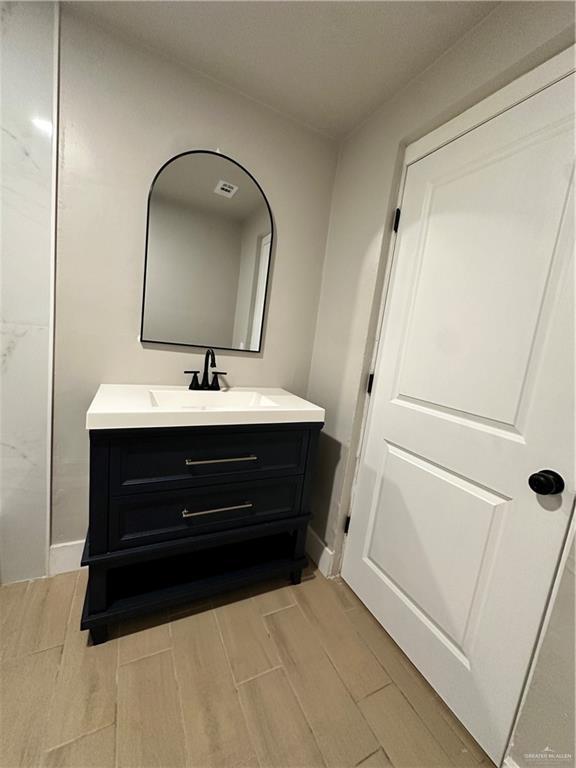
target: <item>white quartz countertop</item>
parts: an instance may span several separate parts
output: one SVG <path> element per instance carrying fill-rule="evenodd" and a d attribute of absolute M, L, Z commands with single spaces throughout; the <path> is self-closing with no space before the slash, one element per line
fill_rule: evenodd
<path fill-rule="evenodd" d="M 324 422 L 325 410 L 281 388 L 233 387 L 218 392 L 206 391 L 190 391 L 185 387 L 158 385 L 137 385 L 101 384 L 87 412 L 86 425 L 87 430 L 135 428 L 225 425 L 313 422 Z"/>

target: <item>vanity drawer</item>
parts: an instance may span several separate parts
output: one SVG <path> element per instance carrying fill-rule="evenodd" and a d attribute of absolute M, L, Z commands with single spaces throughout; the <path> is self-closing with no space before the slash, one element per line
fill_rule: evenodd
<path fill-rule="evenodd" d="M 307 430 L 235 431 L 198 431 L 150 436 L 140 435 L 136 438 L 121 439 L 112 443 L 110 461 L 110 481 L 112 495 L 188 487 L 222 480 L 228 482 L 237 479 L 253 479 L 280 474 L 300 474 L 304 472 L 309 436 Z"/>
<path fill-rule="evenodd" d="M 272 480 L 263 480 L 257 483 L 250 482 L 194 488 L 184 491 L 138 494 L 112 499 L 110 507 L 109 549 L 114 550 L 143 545 L 211 531 L 224 530 L 299 514 L 303 480 L 299 477 Z"/>

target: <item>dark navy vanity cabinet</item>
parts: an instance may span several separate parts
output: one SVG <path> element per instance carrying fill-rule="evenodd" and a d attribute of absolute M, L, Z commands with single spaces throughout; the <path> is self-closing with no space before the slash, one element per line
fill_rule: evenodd
<path fill-rule="evenodd" d="M 90 630 L 94 643 L 106 641 L 109 625 L 119 620 L 205 597 L 272 576 L 283 576 L 298 584 L 305 564 L 305 540 L 310 511 L 311 470 L 321 422 L 254 425 L 90 430 L 90 495 L 89 530 L 81 563 L 90 569 L 81 627 Z"/>

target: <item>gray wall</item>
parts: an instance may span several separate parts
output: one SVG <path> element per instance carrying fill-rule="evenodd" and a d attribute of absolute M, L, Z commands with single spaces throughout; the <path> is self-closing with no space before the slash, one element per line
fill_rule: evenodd
<path fill-rule="evenodd" d="M 0 530 L 0 581 L 8 582 L 45 575 L 48 547 L 50 411 L 51 379 L 51 325 L 53 169 L 53 150 L 50 129 L 53 113 L 56 13 L 53 3 L 14 3 L 2 3 L 1 161 L 2 187 L 1 210 L 2 232 L 0 269 L 1 333 L 0 450 L 1 525 Z"/>
<path fill-rule="evenodd" d="M 308 392 L 310 399 L 325 407 L 327 416 L 320 444 L 320 456 L 317 480 L 314 528 L 330 548 L 336 549 L 336 568 L 343 540 L 343 520 L 348 511 L 358 438 L 365 399 L 364 390 L 373 344 L 379 302 L 405 144 L 417 139 L 566 47 L 574 41 L 574 5 L 566 2 L 502 3 L 397 96 L 387 102 L 343 143 L 333 193 L 329 231 Z"/>
<path fill-rule="evenodd" d="M 270 301 L 262 354 L 232 353 L 218 355 L 219 368 L 228 371 L 230 384 L 282 386 L 302 395 L 306 392 L 337 149 L 332 142 L 262 106 L 132 44 L 75 17 L 69 6 L 62 6 L 61 59 L 61 112 L 56 321 L 53 482 L 53 543 L 83 539 L 87 523 L 88 441 L 84 428 L 85 412 L 100 383 L 187 383 L 183 370 L 201 367 L 201 350 L 139 344 L 138 340 L 143 267 L 147 191 L 156 172 L 169 157 L 190 149 L 219 149 L 248 168 L 262 185 L 273 211 L 278 238 L 274 257 Z"/>
<path fill-rule="evenodd" d="M 567 767 L 576 765 L 575 727 L 575 548 L 573 543 L 561 577 L 557 594 L 551 612 L 550 619 L 535 664 L 534 670 L 513 736 L 509 755 L 520 768 L 527 768 L 553 764 Z"/>
<path fill-rule="evenodd" d="M 153 196 L 150 213 L 147 264 L 146 311 L 144 321 L 144 338 L 157 340 L 230 347 L 232 343 L 241 254 L 240 244 L 241 228 L 239 223 L 220 215 L 201 212 L 169 199 Z"/>

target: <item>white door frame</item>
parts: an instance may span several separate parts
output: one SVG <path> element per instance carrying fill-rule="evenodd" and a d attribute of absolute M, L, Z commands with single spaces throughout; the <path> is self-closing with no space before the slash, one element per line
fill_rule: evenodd
<path fill-rule="evenodd" d="M 254 305 L 252 311 L 252 318 L 250 330 L 250 349 L 261 348 L 261 338 L 263 330 L 263 319 L 265 306 L 266 292 L 266 287 L 269 269 L 270 257 L 270 245 L 272 241 L 272 234 L 269 233 L 258 239 L 257 245 L 255 278 L 256 284 L 254 296 Z M 267 258 L 263 258 L 263 254 L 266 254 Z"/>
<path fill-rule="evenodd" d="M 572 46 L 522 76 L 443 125 L 407 146 L 405 150 L 396 206 L 401 209 L 408 167 L 432 152 L 494 118 L 544 89 L 576 72 L 576 46 Z M 523 690 L 509 737 L 513 735 L 526 693 L 527 685 L 533 674 L 535 663 L 550 616 L 554 596 L 557 592 L 570 542 L 575 534 L 576 518 L 572 515 L 560 556 L 558 565 L 536 640 L 535 648 L 526 677 Z M 386 309 L 392 268 L 395 256 L 397 237 L 392 236 L 389 247 L 370 366 L 370 371 L 374 371 L 379 351 L 384 314 Z M 350 504 L 352 511 L 357 488 L 357 480 L 369 415 L 369 395 L 365 393 L 361 432 L 355 458 L 356 462 Z M 346 538 L 342 547 L 346 548 Z M 504 754 L 509 751 L 509 743 Z"/>

